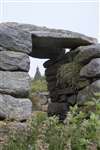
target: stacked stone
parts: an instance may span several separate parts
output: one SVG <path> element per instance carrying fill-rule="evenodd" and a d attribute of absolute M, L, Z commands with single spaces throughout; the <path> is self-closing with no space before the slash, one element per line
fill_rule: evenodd
<path fill-rule="evenodd" d="M 28 74 L 28 73 L 30 66 L 30 62 L 29 57 L 24 49 L 25 46 L 24 45 L 22 50 L 21 47 L 21 41 L 19 42 L 17 39 L 18 34 L 17 33 L 13 28 L 9 28 L 9 25 L 5 24 L 7 25 L 0 24 L 0 120 L 2 120 L 6 119 L 11 120 L 24 121 L 28 119 L 31 114 L 32 110 L 32 104 L 28 97 L 29 97 L 30 85 L 30 78 Z M 19 44 L 20 46 L 18 50 L 18 46 L 17 41 Z M 16 40 L 13 39 L 16 38 Z"/>
<path fill-rule="evenodd" d="M 48 84 L 48 88 L 51 83 L 49 79 L 53 80 L 51 81 L 55 83 L 55 85 L 52 84 L 51 89 L 49 89 L 52 103 L 50 103 L 48 111 L 49 115 L 59 113 L 62 120 L 65 116 L 65 112 L 68 111 L 69 106 L 77 103 L 80 106 L 84 106 L 84 105 L 87 100 L 91 100 L 95 94 L 96 93 L 100 93 L 100 44 L 91 44 L 93 45 L 85 46 L 81 46 L 67 53 L 66 56 L 62 57 L 62 59 L 57 62 L 53 63 L 50 64 L 51 60 L 47 61 L 44 65 L 46 68 L 47 66 L 46 73 Z M 53 71 L 55 73 L 53 78 L 51 78 L 51 75 L 50 73 L 48 77 L 47 71 L 48 72 L 52 72 L 52 70 L 54 70 L 56 71 L 55 72 Z M 57 66 L 59 67 L 56 70 L 54 69 L 56 65 Z"/>
<path fill-rule="evenodd" d="M 86 72 L 86 68 L 90 68 L 90 63 L 89 67 L 85 67 L 85 64 L 81 62 L 81 57 L 83 57 L 83 55 L 87 60 L 87 53 L 85 53 L 85 48 L 93 49 L 91 50 L 94 51 L 93 47 L 97 47 L 96 40 L 82 35 L 78 35 L 78 36 L 74 33 L 70 33 L 70 38 L 68 33 L 68 36 L 67 34 L 63 36 L 63 34 L 60 38 L 56 31 L 56 33 L 52 35 L 52 38 L 50 38 L 51 34 L 51 32 L 49 36 L 46 32 L 44 36 L 39 35 L 35 36 L 34 33 L 32 37 L 33 41 L 33 54 L 42 58 L 44 53 L 46 54 L 44 55 L 50 59 L 48 61 L 43 64 L 46 69 L 45 73 L 49 92 L 50 92 L 51 102 L 49 105 L 48 110 L 48 114 L 51 115 L 59 115 L 59 116 L 62 121 L 66 116 L 66 112 L 69 110 L 69 106 L 78 103 L 80 106 L 80 102 L 82 102 L 82 96 L 83 96 L 84 101 L 86 97 L 83 95 L 81 95 L 82 91 L 84 92 L 85 96 L 87 95 L 84 91 L 85 88 L 89 90 L 92 82 L 96 79 L 94 78 L 91 79 L 82 73 Z M 40 47 L 41 51 L 44 47 L 45 53 L 44 51 L 41 57 L 41 52 L 40 54 L 39 49 Z M 67 53 L 66 54 L 64 48 L 70 48 L 69 52 Z M 48 44 L 50 49 L 52 49 L 52 53 L 48 53 Z M 57 54 L 55 56 L 56 49 L 58 50 L 59 47 L 59 54 L 57 50 Z M 93 59 L 92 55 L 90 59 Z M 84 50 L 84 55 L 82 53 Z"/>
<path fill-rule="evenodd" d="M 79 105 L 83 105 L 86 101 L 86 100 L 90 99 L 90 101 L 92 97 L 95 97 L 95 93 L 100 93 L 100 44 L 95 44 L 90 46 L 86 46 L 80 47 L 78 48 L 79 52 L 75 58 L 75 60 L 77 60 L 79 64 L 81 64 L 83 66 L 80 71 L 79 74 L 81 78 L 85 78 L 84 79 L 89 81 L 89 84 L 84 88 L 79 91 L 78 90 L 77 98 L 77 102 Z"/>
<path fill-rule="evenodd" d="M 100 92 L 100 45 L 98 44 L 96 39 L 77 33 L 65 30 L 49 29 L 45 27 L 39 27 L 32 25 L 13 23 L 4 23 L 0 25 L 0 94 L 0 118 L 8 118 L 13 119 L 18 118 L 19 120 L 23 120 L 27 118 L 27 117 L 31 112 L 31 102 L 27 99 L 28 95 L 29 87 L 29 78 L 28 74 L 29 66 L 29 55 L 33 57 L 49 59 L 44 65 L 46 69 L 45 73 L 46 75 L 46 79 L 48 83 L 48 88 L 50 93 L 51 101 L 48 108 L 48 114 L 53 115 L 51 114 L 56 114 L 60 116 L 60 119 L 64 119 L 70 105 L 75 105 L 73 104 L 77 103 L 81 106 L 85 100 L 89 97 L 93 96 L 95 92 Z M 69 53 L 65 53 L 66 48 L 70 49 Z M 32 35 L 32 42 L 31 39 L 31 33 Z"/>

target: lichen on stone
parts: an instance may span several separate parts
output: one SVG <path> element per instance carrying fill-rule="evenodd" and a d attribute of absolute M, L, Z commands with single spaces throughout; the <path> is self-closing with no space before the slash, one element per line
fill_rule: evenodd
<path fill-rule="evenodd" d="M 61 88 L 72 87 L 73 89 L 77 89 L 75 90 L 82 88 L 87 85 L 88 85 L 89 81 L 88 83 L 88 80 L 82 79 L 80 78 L 80 74 L 79 74 L 82 67 L 80 64 L 73 61 L 74 62 L 64 64 L 62 65 L 61 66 L 58 70 L 57 75 L 57 84 L 61 86 L 63 87 Z"/>

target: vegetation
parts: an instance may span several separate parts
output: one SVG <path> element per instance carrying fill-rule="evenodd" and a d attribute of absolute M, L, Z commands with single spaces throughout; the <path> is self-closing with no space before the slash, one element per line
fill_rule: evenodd
<path fill-rule="evenodd" d="M 80 76 L 79 73 L 82 67 L 81 65 L 76 62 L 72 62 L 70 63 L 69 63 L 61 65 L 61 66 L 58 71 L 57 75 L 58 83 L 63 86 L 65 87 L 69 87 L 68 86 L 75 88 L 74 87 L 76 88 L 77 87 L 80 80 Z"/>
<path fill-rule="evenodd" d="M 46 77 L 41 77 L 41 78 L 37 80 L 33 79 L 31 86 L 32 85 L 31 87 L 31 91 L 32 93 L 37 92 L 42 92 L 47 91 L 47 84 L 45 78 Z"/>
<path fill-rule="evenodd" d="M 12 131 L 9 136 L 9 140 L 7 144 L 5 145 L 3 150 L 100 150 L 100 96 L 96 95 L 96 98 L 91 100 L 90 102 L 85 103 L 86 109 L 90 108 L 88 112 L 84 110 L 80 110 L 77 106 L 71 107 L 66 119 L 65 120 L 63 124 L 59 122 L 58 118 L 54 116 L 55 117 L 47 117 L 46 113 L 38 112 L 37 115 L 30 119 L 29 123 L 29 127 L 27 131 L 23 133 L 20 133 Z M 91 108 L 93 109 L 91 111 L 90 107 Z"/>

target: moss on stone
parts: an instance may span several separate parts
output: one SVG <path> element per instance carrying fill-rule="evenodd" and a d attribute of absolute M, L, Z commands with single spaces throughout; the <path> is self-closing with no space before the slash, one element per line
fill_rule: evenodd
<path fill-rule="evenodd" d="M 88 80 L 85 80 L 84 78 L 84 80 L 80 78 L 80 71 L 82 67 L 79 63 L 73 62 L 69 63 L 67 63 L 62 65 L 58 70 L 57 75 L 57 83 L 63 88 L 68 87 L 72 87 L 74 89 L 80 89 L 88 85 L 89 84 Z"/>

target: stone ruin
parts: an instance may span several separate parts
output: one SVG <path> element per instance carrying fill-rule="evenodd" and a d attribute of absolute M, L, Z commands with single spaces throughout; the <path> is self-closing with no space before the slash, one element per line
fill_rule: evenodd
<path fill-rule="evenodd" d="M 49 59 L 43 64 L 46 69 L 45 72 L 49 92 L 51 101 L 48 107 L 48 116 L 56 114 L 60 116 L 60 119 L 64 119 L 68 110 L 70 105 L 78 104 L 80 106 L 84 105 L 85 100 L 93 96 L 95 92 L 100 92 L 100 44 L 98 44 L 96 39 L 77 33 L 69 31 L 63 30 L 49 29 L 45 27 L 38 27 L 33 25 L 25 24 L 19 24 L 14 22 L 8 23 L 1 23 L 0 26 L 0 119 L 4 119 L 8 118 L 14 120 L 18 120 L 22 121 L 27 119 L 30 115 L 32 111 L 32 104 L 28 97 L 30 88 L 30 78 L 28 74 L 29 69 L 30 65 L 29 56 L 43 59 Z M 69 52 L 66 52 L 66 49 L 69 49 Z"/>

